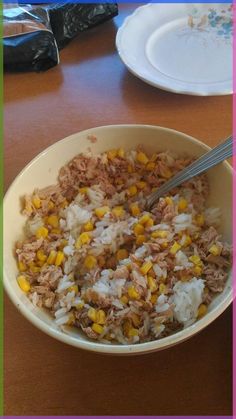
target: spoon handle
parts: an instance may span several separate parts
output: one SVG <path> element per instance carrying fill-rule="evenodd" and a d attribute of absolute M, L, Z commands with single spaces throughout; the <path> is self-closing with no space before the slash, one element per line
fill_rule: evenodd
<path fill-rule="evenodd" d="M 149 210 L 157 200 L 162 196 L 172 189 L 187 181 L 196 176 L 199 175 L 228 158 L 232 157 L 233 153 L 233 139 L 230 135 L 225 141 L 214 148 L 189 165 L 168 181 L 155 192 L 154 192 L 147 197 L 146 205 Z"/>

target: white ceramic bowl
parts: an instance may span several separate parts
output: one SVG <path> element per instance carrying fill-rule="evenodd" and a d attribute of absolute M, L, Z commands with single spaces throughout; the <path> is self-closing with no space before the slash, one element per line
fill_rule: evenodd
<path fill-rule="evenodd" d="M 84 349 L 92 351 L 113 354 L 134 354 L 151 352 L 169 347 L 187 339 L 201 330 L 213 321 L 228 307 L 232 300 L 231 273 L 229 277 L 224 292 L 213 301 L 206 316 L 191 326 L 177 333 L 159 340 L 133 345 L 108 345 L 91 341 L 82 333 L 75 329 L 63 332 L 57 327 L 47 311 L 34 307 L 19 287 L 16 280 L 17 266 L 13 251 L 16 240 L 22 237 L 25 219 L 20 211 L 20 198 L 26 193 L 31 193 L 36 187 L 41 188 L 56 182 L 58 172 L 61 167 L 77 154 L 84 151 L 89 147 L 95 152 L 102 152 L 110 148 L 123 147 L 127 149 L 134 148 L 141 143 L 149 153 L 169 150 L 179 154 L 186 153 L 192 156 L 199 156 L 209 149 L 206 145 L 182 133 L 172 130 L 155 126 L 139 125 L 114 125 L 90 129 L 73 135 L 52 145 L 40 154 L 28 164 L 16 178 L 7 192 L 4 199 L 4 286 L 11 300 L 21 313 L 34 325 L 49 335 L 65 343 Z M 208 174 L 211 190 L 209 198 L 209 205 L 220 207 L 222 211 L 222 218 L 221 231 L 225 239 L 231 241 L 231 201 L 232 169 L 228 163 L 224 163 L 219 166 L 210 170 Z M 88 139 L 88 134 L 94 134 L 97 138 L 97 143 L 91 143 Z"/>

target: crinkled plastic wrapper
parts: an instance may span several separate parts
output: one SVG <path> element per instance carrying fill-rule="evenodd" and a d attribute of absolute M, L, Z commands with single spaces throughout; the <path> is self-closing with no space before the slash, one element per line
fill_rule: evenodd
<path fill-rule="evenodd" d="M 4 65 L 4 69 L 11 72 L 32 71 L 44 71 L 58 64 L 59 60 L 58 46 L 51 28 L 48 12 L 40 7 L 33 7 L 29 6 L 19 7 L 17 4 L 16 7 L 4 6 L 3 15 L 3 43 Z"/>
<path fill-rule="evenodd" d="M 61 2 L 59 3 L 54 3 L 47 8 L 50 16 L 50 21 L 52 29 L 58 45 L 59 49 L 63 48 L 69 41 L 75 37 L 78 33 L 86 30 L 104 22 L 114 17 L 118 14 L 118 5 L 115 3 L 88 3 L 84 4 Z"/>

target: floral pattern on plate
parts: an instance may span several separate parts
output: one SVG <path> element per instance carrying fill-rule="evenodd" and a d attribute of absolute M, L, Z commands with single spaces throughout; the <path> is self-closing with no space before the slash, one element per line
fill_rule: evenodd
<path fill-rule="evenodd" d="M 207 14 L 200 15 L 198 8 L 194 8 L 188 18 L 188 26 L 193 29 L 203 32 L 208 32 L 213 31 L 214 33 L 218 37 L 224 38 L 226 40 L 231 40 L 233 32 L 233 7 L 232 5 L 218 12 L 215 8 L 209 8 Z"/>

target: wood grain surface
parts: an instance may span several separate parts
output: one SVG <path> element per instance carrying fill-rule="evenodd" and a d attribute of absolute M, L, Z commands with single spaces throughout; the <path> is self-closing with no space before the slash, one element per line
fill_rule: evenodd
<path fill-rule="evenodd" d="M 230 308 L 202 332 L 188 341 L 165 351 L 138 357 L 115 357 L 98 355 L 79 350 L 56 341 L 39 331 L 20 315 L 6 296 L 5 303 L 5 415 L 231 415 L 231 381 L 232 377 L 231 352 L 232 341 Z M 212 146 L 232 132 L 232 97 L 194 97 L 174 94 L 155 89 L 129 74 L 117 55 L 114 42 L 117 29 L 124 19 L 136 6 L 132 4 L 121 5 L 119 16 L 111 21 L 80 35 L 61 52 L 61 64 L 55 68 L 40 74 L 9 74 L 5 76 L 5 155 L 5 188 L 7 188 L 21 169 L 34 157 L 46 147 L 71 134 L 90 127 L 109 124 L 127 123 L 152 124 L 173 128 L 191 135 Z"/>

